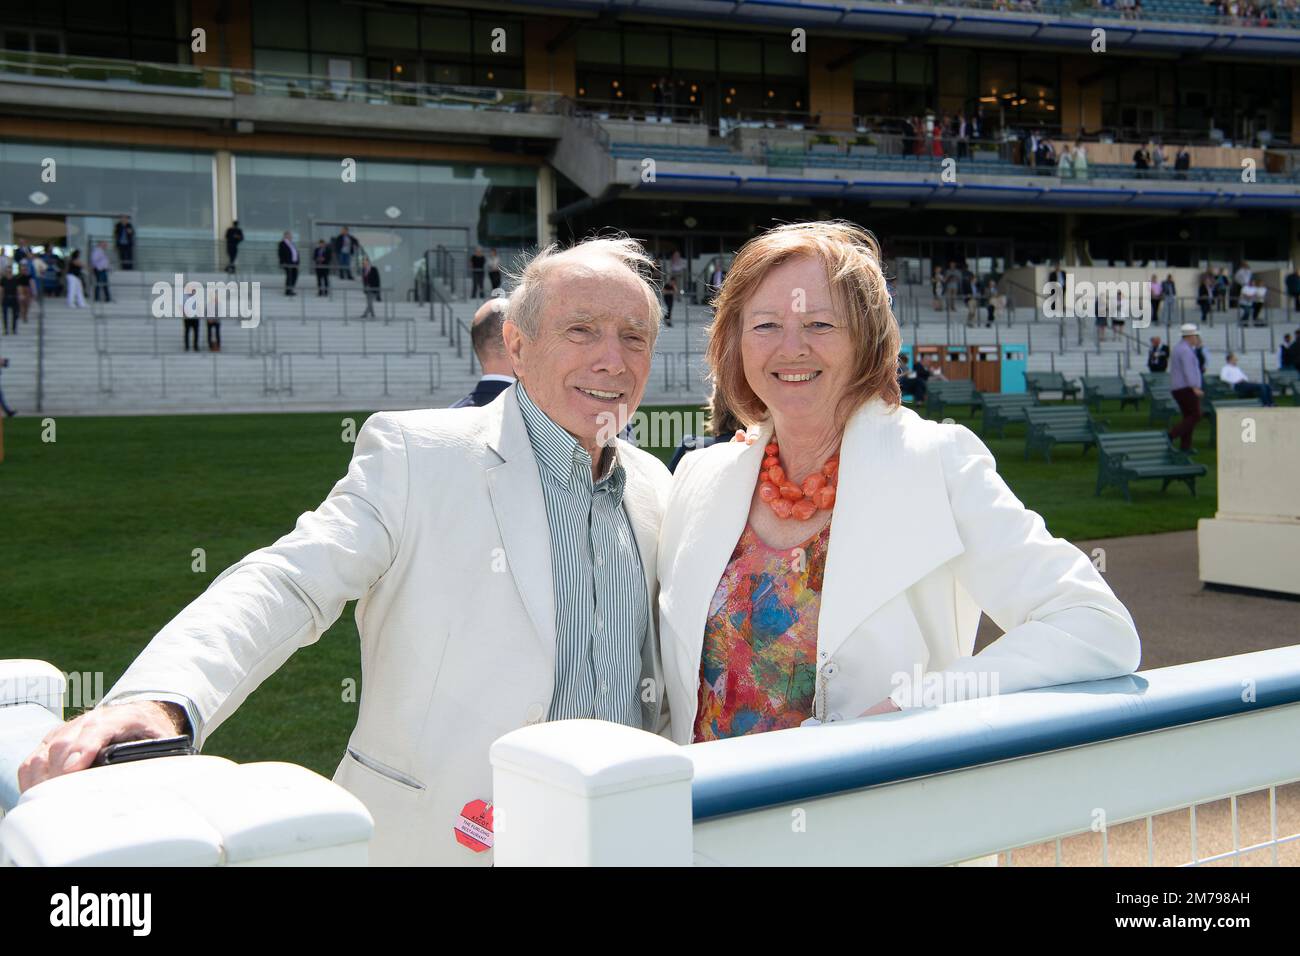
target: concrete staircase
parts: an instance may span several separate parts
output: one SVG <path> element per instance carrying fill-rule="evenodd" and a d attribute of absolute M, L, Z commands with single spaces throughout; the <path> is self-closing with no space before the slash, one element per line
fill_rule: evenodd
<path fill-rule="evenodd" d="M 257 276 L 261 284 L 261 317 L 256 328 L 244 328 L 236 317 L 221 321 L 222 351 L 207 351 L 205 324 L 199 321 L 203 352 L 184 352 L 182 319 L 152 317 L 152 282 L 173 280 L 171 275 L 117 273 L 112 304 L 72 310 L 61 299 L 46 300 L 43 414 L 143 414 L 382 409 L 448 406 L 471 390 L 479 375 L 466 332 L 460 333 L 460 355 L 450 331 L 459 322 L 468 328 L 477 302 L 455 302 L 443 310 L 406 300 L 377 303 L 375 318 L 359 320 L 365 302 L 358 283 L 336 281 L 330 298 L 318 297 L 310 279 L 300 279 L 298 296 L 284 297 L 279 275 Z M 1056 370 L 1070 377 L 1119 374 L 1135 385 L 1145 369 L 1146 343 L 1152 333 L 1170 339 L 1165 328 L 1133 330 L 1125 340 L 1096 343 L 1093 328 L 1068 326 L 1063 339 L 1058 323 L 1031 321 L 1023 308 L 1012 323 L 1002 316 L 995 327 L 965 327 L 965 312 L 948 317 L 921 301 L 901 308 L 903 344 L 1026 344 L 1029 370 Z M 661 328 L 644 405 L 701 403 L 709 392 L 704 356 L 711 313 L 706 307 L 678 302 L 673 326 Z M 1231 315 L 1220 315 L 1215 328 L 1204 329 L 1208 374 L 1216 374 L 1228 349 L 1236 351 L 1250 380 L 1261 381 L 1263 368 L 1276 369 L 1276 348 L 1286 327 L 1239 329 Z M 36 413 L 37 320 L 35 310 L 17 335 L 0 338 L 0 353 L 11 360 L 0 381 L 10 406 L 27 415 Z M 225 281 L 224 274 L 188 274 L 186 279 Z"/>

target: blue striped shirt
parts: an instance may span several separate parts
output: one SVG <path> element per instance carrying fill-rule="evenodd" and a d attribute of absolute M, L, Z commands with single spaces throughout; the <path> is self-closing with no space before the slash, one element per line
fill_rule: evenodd
<path fill-rule="evenodd" d="M 591 456 L 574 437 L 554 423 L 531 401 L 521 381 L 515 387 L 522 414 L 538 464 L 549 527 L 556 616 L 556 642 L 554 690 L 547 719 L 596 718 L 642 728 L 644 715 L 639 695 L 644 641 L 652 639 L 644 574 L 634 533 L 621 501 L 627 473 L 617 459 L 617 449 L 611 449 L 610 463 L 601 479 L 593 482 Z"/>

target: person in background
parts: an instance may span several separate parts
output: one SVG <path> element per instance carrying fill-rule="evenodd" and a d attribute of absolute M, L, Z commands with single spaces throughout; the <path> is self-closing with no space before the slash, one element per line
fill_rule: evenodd
<path fill-rule="evenodd" d="M 1074 172 L 1074 151 L 1072 145 L 1067 143 L 1060 157 L 1057 167 L 1059 178 L 1064 179 L 1073 178 Z"/>
<path fill-rule="evenodd" d="M 1197 303 L 1201 313 L 1201 322 L 1204 324 L 1208 322 L 1214 299 L 1214 280 L 1208 271 L 1202 274 L 1201 281 L 1197 294 Z"/>
<path fill-rule="evenodd" d="M 668 271 L 670 278 L 674 281 L 676 289 L 682 293 L 688 291 L 686 286 L 687 276 L 687 262 L 678 249 L 674 248 L 668 262 Z"/>
<path fill-rule="evenodd" d="M 1278 369 L 1281 370 L 1291 367 L 1289 353 L 1292 343 L 1292 335 L 1288 333 L 1284 335 L 1281 345 L 1279 346 L 1278 361 Z"/>
<path fill-rule="evenodd" d="M 485 263 L 491 292 L 501 288 L 501 279 L 502 275 L 500 261 L 496 248 L 490 248 Z"/>
<path fill-rule="evenodd" d="M 32 258 L 25 258 L 19 264 L 19 285 L 18 289 L 19 305 L 19 316 L 22 322 L 27 323 L 31 302 L 41 295 L 35 273 Z"/>
<path fill-rule="evenodd" d="M 1174 321 L 1180 317 L 1177 302 L 1177 292 L 1175 282 L 1171 274 L 1167 274 L 1166 279 L 1161 283 L 1163 300 L 1166 302 L 1166 309 L 1167 315 L 1170 321 Z"/>
<path fill-rule="evenodd" d="M 1219 267 L 1214 279 L 1215 299 L 1215 307 L 1216 311 L 1223 312 L 1227 310 L 1227 303 L 1230 284 L 1229 280 L 1224 271 L 1223 267 Z"/>
<path fill-rule="evenodd" d="M 1167 371 L 1170 352 L 1169 347 L 1163 343 L 1159 336 L 1155 336 L 1150 339 L 1150 347 L 1147 360 L 1148 370 L 1153 373 L 1163 373 Z"/>
<path fill-rule="evenodd" d="M 7 417 L 13 417 L 18 413 L 14 409 L 7 405 L 3 394 L 3 390 L 0 388 L 0 410 L 3 410 Z M 0 371 L 9 366 L 9 358 L 0 358 Z"/>
<path fill-rule="evenodd" d="M 339 267 L 339 279 L 352 280 L 351 263 L 354 256 L 358 251 L 358 244 L 355 238 L 351 235 L 347 226 L 343 226 L 333 242 Z"/>
<path fill-rule="evenodd" d="M 379 271 L 370 261 L 367 257 L 363 256 L 361 260 L 361 278 L 366 299 L 366 308 L 360 318 L 376 316 L 372 305 L 381 299 L 381 279 Z"/>
<path fill-rule="evenodd" d="M 0 316 L 2 316 L 3 335 L 17 334 L 20 308 L 19 290 L 23 281 L 21 276 L 13 274 L 10 269 L 5 269 L 0 276 Z"/>
<path fill-rule="evenodd" d="M 1154 324 L 1158 323 L 1160 308 L 1164 295 L 1164 287 L 1163 283 L 1159 281 L 1156 274 L 1152 274 L 1150 284 L 1151 306 L 1152 311 L 1151 316 L 1151 322 Z"/>
<path fill-rule="evenodd" d="M 200 352 L 199 333 L 199 321 L 198 314 L 200 302 L 196 291 L 190 290 L 183 295 L 182 310 L 184 345 L 184 350 L 189 352 L 191 339 L 193 343 L 193 350 L 196 354 Z"/>
<path fill-rule="evenodd" d="M 90 262 L 95 280 L 93 296 L 94 301 L 100 301 L 102 291 L 103 301 L 107 303 L 112 301 L 109 280 L 110 262 L 105 241 L 99 241 L 91 251 Z"/>
<path fill-rule="evenodd" d="M 671 457 L 668 467 L 670 472 L 675 472 L 683 458 L 689 452 L 705 448 L 720 442 L 730 441 L 739 432 L 743 432 L 742 423 L 721 402 L 715 389 L 709 400 L 706 423 L 706 435 L 684 435 L 682 441 Z"/>
<path fill-rule="evenodd" d="M 1235 353 L 1229 352 L 1226 357 L 1226 361 L 1219 374 L 1220 379 L 1231 386 L 1236 394 L 1243 398 L 1259 397 L 1264 406 L 1274 406 L 1271 384 L 1265 383 L 1253 383 L 1249 381 L 1245 372 L 1239 367 Z"/>
<path fill-rule="evenodd" d="M 1133 160 L 1136 178 L 1147 178 L 1151 163 L 1151 155 L 1149 151 L 1149 142 L 1146 147 L 1139 145 L 1133 155 Z"/>
<path fill-rule="evenodd" d="M 983 300 L 985 304 L 987 312 L 987 316 L 986 327 L 992 326 L 995 320 L 996 310 L 998 306 L 999 292 L 995 278 L 991 276 L 984 282 L 983 293 Z"/>
<path fill-rule="evenodd" d="M 715 258 L 711 263 L 709 282 L 710 298 L 716 295 L 720 290 L 726 274 L 721 258 Z"/>
<path fill-rule="evenodd" d="M 83 288 L 84 271 L 80 257 L 79 250 L 73 250 L 67 264 L 65 279 L 67 294 L 67 305 L 72 308 L 87 308 Z"/>
<path fill-rule="evenodd" d="M 220 317 L 216 306 L 215 293 L 209 296 L 208 307 L 205 317 L 205 321 L 207 344 L 210 352 L 221 352 L 221 338 Z"/>
<path fill-rule="evenodd" d="M 1291 299 L 1292 309 L 1300 313 L 1300 273 L 1294 265 L 1291 271 L 1287 276 L 1284 285 L 1286 296 Z"/>
<path fill-rule="evenodd" d="M 1196 324 L 1186 323 L 1180 327 L 1181 339 L 1172 352 L 1170 378 L 1171 394 L 1182 412 L 1179 422 L 1168 430 L 1170 440 L 1178 439 L 1180 451 L 1192 451 L 1192 436 L 1201 417 L 1202 371 L 1196 349 L 1201 343 Z"/>
<path fill-rule="evenodd" d="M 1191 157 L 1189 145 L 1185 143 L 1180 147 L 1176 156 L 1174 165 L 1175 173 L 1175 178 L 1182 180 L 1188 179 L 1187 173 L 1190 169 Z"/>
<path fill-rule="evenodd" d="M 332 250 L 324 238 L 318 240 L 317 246 L 313 250 L 312 255 L 318 290 L 318 296 L 329 296 L 329 274 L 331 270 Z"/>
<path fill-rule="evenodd" d="M 503 324 L 507 317 L 509 301 L 506 296 L 494 296 L 482 304 L 476 312 L 471 323 L 471 344 L 482 371 L 480 379 L 474 390 L 451 406 L 452 408 L 479 407 L 490 404 L 517 380 L 507 352 L 502 333 Z"/>
<path fill-rule="evenodd" d="M 122 215 L 114 228 L 114 243 L 118 253 L 120 268 L 124 270 L 132 270 L 134 266 L 135 231 L 128 215 Z"/>
<path fill-rule="evenodd" d="M 284 270 L 285 282 L 284 295 L 289 296 L 296 295 L 295 289 L 300 263 L 300 256 L 293 241 L 292 233 L 286 230 L 278 247 L 278 258 L 280 266 Z"/>
<path fill-rule="evenodd" d="M 665 283 L 663 287 L 662 294 L 665 305 L 664 324 L 669 327 L 672 327 L 672 315 L 675 297 L 677 293 L 677 287 L 674 279 L 671 276 Z"/>
<path fill-rule="evenodd" d="M 232 274 L 236 272 L 236 261 L 239 245 L 244 240 L 244 235 L 236 218 L 225 232 L 225 239 L 228 262 L 225 272 Z"/>
<path fill-rule="evenodd" d="M 932 272 L 931 280 L 932 298 L 932 308 L 936 311 L 943 311 L 944 307 L 944 285 L 943 271 L 940 266 L 934 265 Z"/>
<path fill-rule="evenodd" d="M 483 286 L 486 258 L 481 247 L 476 246 L 469 260 L 472 283 L 471 296 L 477 298 L 484 296 Z"/>
<path fill-rule="evenodd" d="M 1084 180 L 1088 179 L 1088 162 L 1086 148 L 1084 144 L 1081 140 L 1076 140 L 1073 156 L 1074 176 L 1075 180 Z"/>
<path fill-rule="evenodd" d="M 1297 329 L 1288 348 L 1287 355 L 1287 366 L 1294 368 L 1300 372 L 1300 329 Z"/>

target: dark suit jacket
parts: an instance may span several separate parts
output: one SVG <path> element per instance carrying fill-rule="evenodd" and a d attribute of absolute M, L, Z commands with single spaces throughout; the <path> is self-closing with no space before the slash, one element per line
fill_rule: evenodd
<path fill-rule="evenodd" d="M 510 387 L 511 383 L 498 380 L 481 379 L 471 393 L 453 405 L 452 408 L 486 406 L 496 399 L 503 392 Z"/>
<path fill-rule="evenodd" d="M 296 247 L 292 249 L 286 241 L 282 239 L 279 244 L 278 249 L 278 257 L 280 265 L 290 265 L 295 266 L 299 264 L 299 259 L 295 257 Z"/>

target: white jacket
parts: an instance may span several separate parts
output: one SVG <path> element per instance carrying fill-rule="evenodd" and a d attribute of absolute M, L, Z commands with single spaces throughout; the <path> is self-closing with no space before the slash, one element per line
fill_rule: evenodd
<path fill-rule="evenodd" d="M 888 696 L 905 709 L 968 695 L 972 679 L 977 696 L 1124 675 L 1138 668 L 1141 644 L 1132 619 L 1088 558 L 1069 542 L 1049 534 L 1041 517 L 1023 506 L 995 470 L 995 461 L 983 442 L 965 426 L 930 422 L 903 405 L 890 413 L 884 400 L 873 398 L 849 420 L 842 442 L 837 496 L 827 554 L 817 636 L 818 667 L 825 678 L 827 720 L 853 719 Z M 691 743 L 698 702 L 703 634 L 711 599 L 747 520 L 752 493 L 773 426 L 769 419 L 752 445 L 727 441 L 686 455 L 676 470 L 659 542 L 660 628 L 673 740 Z M 972 657 L 981 610 L 1007 633 Z M 923 674 L 943 672 L 960 678 L 960 684 L 929 676 L 917 687 L 913 676 L 918 666 Z M 908 674 L 908 683 L 891 680 L 896 673 Z"/>
<path fill-rule="evenodd" d="M 227 569 L 149 643 L 104 700 L 158 691 L 185 694 L 201 714 L 200 743 L 298 648 L 315 642 L 354 598 L 362 652 L 362 684 L 356 726 L 333 780 L 360 797 L 375 818 L 372 864 L 489 864 L 492 852 L 475 853 L 456 842 L 452 829 L 467 802 L 491 799 L 490 743 L 511 730 L 543 719 L 550 705 L 554 677 L 555 613 L 549 530 L 536 461 L 513 387 L 482 408 L 372 414 L 359 434 L 349 470 L 318 509 L 301 516 L 292 532 Z M 617 454 L 627 473 L 623 501 L 639 547 L 650 607 L 656 608 L 656 538 L 670 479 L 667 469 L 652 456 L 620 440 Z M 642 677 L 663 686 L 657 641 L 646 640 Z M 646 706 L 646 725 L 666 732 L 662 693 Z"/>

